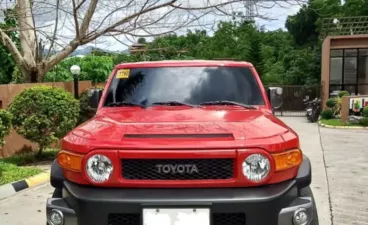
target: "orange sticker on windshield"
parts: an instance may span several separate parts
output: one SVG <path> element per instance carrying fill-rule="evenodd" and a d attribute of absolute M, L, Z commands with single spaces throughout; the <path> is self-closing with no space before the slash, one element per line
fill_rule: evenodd
<path fill-rule="evenodd" d="M 120 69 L 122 70 L 118 70 L 117 73 L 116 78 L 121 79 L 125 79 L 129 77 L 130 71 L 129 69 Z"/>

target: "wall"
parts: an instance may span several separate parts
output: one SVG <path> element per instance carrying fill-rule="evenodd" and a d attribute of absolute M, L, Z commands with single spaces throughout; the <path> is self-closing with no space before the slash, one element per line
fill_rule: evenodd
<path fill-rule="evenodd" d="M 352 48 L 367 48 L 368 46 L 368 35 L 357 35 L 353 36 L 334 36 L 330 37 L 331 45 L 331 49 L 335 49 Z"/>
<path fill-rule="evenodd" d="M 321 101 L 323 106 L 321 107 L 325 108 L 325 102 L 327 101 L 329 94 L 329 84 L 330 64 L 330 39 L 328 36 L 324 41 L 322 45 L 322 50 L 321 69 L 321 78 L 322 92 Z"/>
<path fill-rule="evenodd" d="M 6 109 L 11 102 L 13 101 L 14 97 L 25 89 L 30 87 L 39 85 L 52 86 L 62 88 L 69 92 L 71 92 L 74 96 L 74 86 L 73 82 L 57 82 L 53 83 L 36 83 L 20 84 L 16 84 L 0 85 L 0 108 Z M 14 130 L 11 130 L 10 135 L 5 138 L 5 142 L 6 142 L 1 151 L 0 157 L 4 157 L 9 156 L 15 153 L 15 152 L 24 151 L 36 150 L 38 145 L 29 141 L 25 139 L 21 136 L 17 134 Z M 91 81 L 79 81 L 79 88 L 78 92 L 80 93 L 92 87 Z"/>
<path fill-rule="evenodd" d="M 322 103 L 324 108 L 326 107 L 325 104 L 329 96 L 329 91 L 330 69 L 330 49 L 357 48 L 368 48 L 368 35 L 351 35 L 349 36 L 329 36 L 325 38 L 322 45 L 322 49 L 321 70 L 321 83 L 323 86 Z"/>

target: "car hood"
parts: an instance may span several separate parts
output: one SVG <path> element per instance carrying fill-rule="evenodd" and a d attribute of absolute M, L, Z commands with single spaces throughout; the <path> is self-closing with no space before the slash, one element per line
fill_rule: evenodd
<path fill-rule="evenodd" d="M 165 145 L 176 146 L 180 146 L 195 142 L 197 146 L 203 142 L 212 143 L 216 146 L 228 146 L 230 142 L 240 140 L 244 141 L 257 140 L 279 136 L 289 132 L 289 128 L 280 120 L 268 112 L 261 110 L 232 110 L 184 109 L 179 110 L 153 109 L 110 110 L 102 112 L 97 115 L 92 119 L 73 130 L 64 140 L 71 142 L 75 142 L 102 147 L 135 148 L 137 143 L 141 146 L 152 146 L 153 141 L 157 145 L 161 146 Z M 217 141 L 223 144 L 215 143 Z"/>

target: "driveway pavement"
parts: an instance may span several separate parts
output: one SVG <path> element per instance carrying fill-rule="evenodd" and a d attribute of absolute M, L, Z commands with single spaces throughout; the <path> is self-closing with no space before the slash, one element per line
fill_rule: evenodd
<path fill-rule="evenodd" d="M 320 128 L 315 124 L 307 123 L 305 117 L 282 117 L 281 119 L 298 133 L 301 139 L 301 145 L 303 150 L 311 159 L 313 175 L 312 185 L 311 185 L 317 204 L 320 221 L 320 225 L 368 225 L 368 141 L 368 131 L 362 130 L 357 131 L 353 130 L 336 130 L 325 128 Z M 47 197 L 51 196 L 53 189 L 48 184 L 44 184 L 35 188 L 21 192 L 7 199 L 0 201 L 0 225 L 45 225 L 45 202 Z"/>
<path fill-rule="evenodd" d="M 0 201 L 0 225 L 46 225 L 45 213 L 46 207 L 46 199 L 52 195 L 53 189 L 49 184 L 45 184 L 40 186 L 20 192 L 12 197 L 5 199 Z"/>
<path fill-rule="evenodd" d="M 368 225 L 368 130 L 338 130 L 325 128 L 321 128 L 321 136 L 325 159 L 325 163 L 326 167 L 330 193 L 330 197 L 333 219 L 333 225 Z"/>
<path fill-rule="evenodd" d="M 331 225 L 331 213 L 329 201 L 329 192 L 326 173 L 324 163 L 324 159 L 323 152 L 321 144 L 318 125 L 315 123 L 308 123 L 305 117 L 280 117 L 285 123 L 298 133 L 300 140 L 301 144 L 301 148 L 305 154 L 309 157 L 312 165 L 312 182 L 311 186 L 316 202 L 320 224 L 321 225 Z"/>
<path fill-rule="evenodd" d="M 301 139 L 301 144 L 304 151 L 311 159 L 313 176 L 311 185 L 317 202 L 317 206 L 321 225 L 368 225 L 368 130 L 353 130 L 349 129 L 345 130 L 340 129 L 320 128 L 315 124 L 305 123 L 305 118 L 281 118 L 284 122 L 297 131 Z M 320 141 L 317 134 L 320 133 Z"/>

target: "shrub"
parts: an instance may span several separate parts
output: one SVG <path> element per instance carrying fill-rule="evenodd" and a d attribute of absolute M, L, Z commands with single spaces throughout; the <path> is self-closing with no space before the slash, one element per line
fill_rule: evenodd
<path fill-rule="evenodd" d="M 321 114 L 321 118 L 324 119 L 332 119 L 333 117 L 333 111 L 330 109 L 326 109 L 322 111 Z"/>
<path fill-rule="evenodd" d="M 11 124 L 12 114 L 5 110 L 0 110 L 0 150 L 1 156 L 4 156 L 1 148 L 5 143 L 4 138 L 9 135 L 11 127 Z M 1 176 L 1 172 L 0 170 L 0 174 Z"/>
<path fill-rule="evenodd" d="M 11 127 L 11 123 L 12 115 L 11 113 L 5 110 L 0 110 L 0 147 L 1 147 L 5 144 L 4 142 L 4 138 L 8 135 L 9 135 Z"/>
<path fill-rule="evenodd" d="M 368 117 L 368 106 L 366 106 L 363 108 L 363 112 L 362 113 L 364 117 Z"/>
<path fill-rule="evenodd" d="M 359 110 L 360 110 L 361 106 L 359 101 L 355 101 L 354 104 L 354 109 Z"/>
<path fill-rule="evenodd" d="M 338 101 L 334 98 L 331 98 L 326 101 L 326 106 L 330 108 L 332 108 L 336 106 L 337 102 Z"/>
<path fill-rule="evenodd" d="M 9 110 L 13 115 L 12 123 L 15 130 L 21 135 L 30 141 L 38 143 L 40 147 L 38 155 L 41 155 L 43 150 L 50 145 L 56 142 L 60 138 L 64 136 L 67 132 L 74 128 L 77 122 L 79 114 L 79 102 L 74 98 L 72 94 L 60 88 L 49 87 L 45 86 L 36 86 L 24 90 L 24 91 L 17 95 L 9 107 Z"/>
<path fill-rule="evenodd" d="M 368 126 L 368 117 L 362 117 L 364 118 L 360 119 L 359 124 L 362 126 Z"/>
<path fill-rule="evenodd" d="M 338 95 L 341 99 L 343 96 L 348 96 L 351 94 L 347 91 L 340 91 L 338 94 Z"/>

